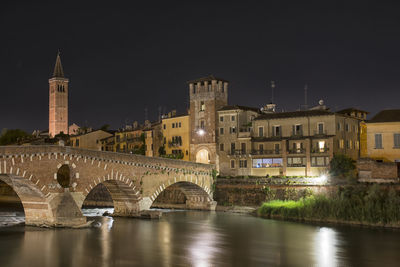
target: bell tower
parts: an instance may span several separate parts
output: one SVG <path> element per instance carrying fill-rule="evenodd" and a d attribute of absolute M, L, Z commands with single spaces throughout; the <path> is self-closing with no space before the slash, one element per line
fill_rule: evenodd
<path fill-rule="evenodd" d="M 49 136 L 52 137 L 62 132 L 65 134 L 68 134 L 68 85 L 69 81 L 66 77 L 65 79 L 60 57 L 60 52 L 58 52 L 52 78 L 49 79 Z"/>
<path fill-rule="evenodd" d="M 218 159 L 217 158 L 216 140 L 218 119 L 217 116 L 217 111 L 228 104 L 228 81 L 210 75 L 210 76 L 194 80 L 188 82 L 189 85 L 190 97 L 190 154 L 191 152 L 190 160 L 195 162 L 216 164 Z"/>

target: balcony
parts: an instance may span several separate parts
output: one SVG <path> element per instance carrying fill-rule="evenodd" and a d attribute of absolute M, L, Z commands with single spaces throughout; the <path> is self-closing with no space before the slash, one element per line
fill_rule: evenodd
<path fill-rule="evenodd" d="M 279 155 L 281 154 L 281 150 L 279 149 L 275 149 L 273 150 L 252 150 L 251 155 Z"/>
<path fill-rule="evenodd" d="M 299 148 L 295 149 L 289 149 L 288 152 L 290 154 L 303 154 L 305 153 L 305 149 L 303 148 Z"/>
<path fill-rule="evenodd" d="M 327 135 L 327 131 L 325 130 L 320 131 L 322 130 L 314 130 L 314 136 L 326 136 Z"/>
<path fill-rule="evenodd" d="M 250 137 L 252 132 L 251 128 L 240 128 L 239 131 L 238 136 L 239 138 Z"/>
<path fill-rule="evenodd" d="M 297 132 L 292 132 L 292 133 L 291 137 L 294 138 L 299 138 L 303 137 L 303 131 L 295 131 Z"/>
<path fill-rule="evenodd" d="M 246 151 L 242 150 L 231 150 L 229 153 L 229 155 L 245 155 L 247 154 Z"/>
<path fill-rule="evenodd" d="M 321 154 L 323 153 L 327 153 L 329 150 L 329 148 L 327 147 L 323 147 L 325 148 L 312 148 L 311 153 L 321 153 Z"/>

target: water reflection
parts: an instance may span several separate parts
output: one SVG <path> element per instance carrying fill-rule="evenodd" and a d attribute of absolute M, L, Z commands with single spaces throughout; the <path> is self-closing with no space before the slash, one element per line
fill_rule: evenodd
<path fill-rule="evenodd" d="M 221 213 L 195 212 L 169 212 L 159 221 L 141 220 L 122 218 L 94 217 L 101 223 L 100 227 L 87 229 L 44 229 L 29 227 L 14 227 L 0 228 L 0 244 L 1 266 L 149 266 L 318 266 L 398 266 L 400 259 L 398 252 L 400 248 L 400 232 L 388 230 L 377 230 L 347 227 L 323 227 L 287 222 L 260 219 L 248 216 Z M 105 211 L 91 211 L 92 215 Z"/>

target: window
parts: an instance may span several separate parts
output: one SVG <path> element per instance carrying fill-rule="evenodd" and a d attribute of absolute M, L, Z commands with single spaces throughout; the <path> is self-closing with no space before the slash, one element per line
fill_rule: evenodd
<path fill-rule="evenodd" d="M 280 152 L 280 144 L 279 143 L 274 145 L 274 150 L 275 154 L 279 154 Z"/>
<path fill-rule="evenodd" d="M 330 161 L 329 162 L 329 157 L 311 157 L 311 166 L 328 166 Z"/>
<path fill-rule="evenodd" d="M 208 84 L 208 91 L 211 91 L 211 84 Z"/>
<path fill-rule="evenodd" d="M 263 131 L 264 128 L 262 127 L 258 127 L 258 135 L 259 137 L 263 137 L 264 136 Z"/>
<path fill-rule="evenodd" d="M 200 111 L 204 111 L 205 109 L 205 105 L 204 101 L 201 101 L 200 107 Z"/>
<path fill-rule="evenodd" d="M 318 123 L 318 134 L 323 134 L 324 132 L 324 124 L 322 123 Z"/>
<path fill-rule="evenodd" d="M 302 125 L 298 124 L 297 125 L 293 125 L 293 135 L 302 135 Z"/>
<path fill-rule="evenodd" d="M 78 147 L 79 147 L 79 139 L 76 139 L 75 146 Z"/>
<path fill-rule="evenodd" d="M 197 85 L 193 85 L 193 94 L 195 94 L 197 89 Z"/>
<path fill-rule="evenodd" d="M 282 158 L 264 158 L 260 159 L 253 159 L 252 162 L 252 167 L 255 168 L 276 168 L 281 167 L 283 166 L 283 162 Z"/>
<path fill-rule="evenodd" d="M 246 154 L 246 143 L 241 143 L 241 152 L 242 154 Z"/>
<path fill-rule="evenodd" d="M 163 127 L 164 131 L 166 128 L 166 124 L 164 124 Z"/>
<path fill-rule="evenodd" d="M 380 149 L 384 148 L 382 146 L 382 134 L 375 134 L 375 149 Z"/>
<path fill-rule="evenodd" d="M 235 143 L 231 143 L 231 154 L 234 154 L 235 150 Z"/>
<path fill-rule="evenodd" d="M 232 126 L 234 127 L 230 127 L 230 133 L 233 134 L 231 133 L 236 133 L 236 127 Z"/>
<path fill-rule="evenodd" d="M 172 128 L 175 128 L 175 123 L 172 123 Z"/>
<path fill-rule="evenodd" d="M 324 141 L 319 141 L 318 144 L 318 148 L 319 152 L 325 152 L 325 146 L 326 142 Z"/>
<path fill-rule="evenodd" d="M 346 140 L 346 148 L 349 149 L 351 148 L 351 142 L 348 140 Z"/>
<path fill-rule="evenodd" d="M 345 126 L 345 131 L 348 132 L 350 131 L 350 128 L 348 123 L 346 123 Z"/>
<path fill-rule="evenodd" d="M 239 168 L 247 168 L 247 160 L 240 160 L 239 163 Z"/>
<path fill-rule="evenodd" d="M 339 147 L 340 149 L 344 149 L 344 141 L 345 140 L 341 139 L 339 141 Z"/>
<path fill-rule="evenodd" d="M 394 136 L 394 148 L 400 148 L 400 133 L 395 133 Z"/>
<path fill-rule="evenodd" d="M 235 116 L 231 116 L 231 121 L 235 121 Z"/>
<path fill-rule="evenodd" d="M 220 135 L 223 135 L 224 133 L 224 128 L 220 128 Z"/>
<path fill-rule="evenodd" d="M 232 169 L 235 168 L 235 160 L 231 160 L 231 167 Z"/>
<path fill-rule="evenodd" d="M 263 144 L 259 144 L 259 148 L 260 154 L 263 154 L 264 148 Z"/>
<path fill-rule="evenodd" d="M 163 143 L 166 144 L 166 137 L 164 137 Z"/>
<path fill-rule="evenodd" d="M 181 128 L 181 122 L 179 122 L 179 128 Z"/>
<path fill-rule="evenodd" d="M 272 127 L 273 131 L 273 136 L 279 137 L 280 135 L 281 137 L 281 126 L 274 126 Z"/>
<path fill-rule="evenodd" d="M 341 124 L 339 123 L 337 123 L 337 130 L 340 131 L 341 129 Z"/>
<path fill-rule="evenodd" d="M 222 142 L 220 145 L 220 151 L 224 151 L 224 144 Z"/>
<path fill-rule="evenodd" d="M 204 121 L 202 121 L 204 120 L 200 121 L 200 128 L 202 129 L 206 128 L 204 126 Z"/>
<path fill-rule="evenodd" d="M 306 166 L 306 158 L 304 157 L 292 157 L 294 158 L 289 157 L 287 160 L 288 166 L 295 167 L 302 167 Z"/>
<path fill-rule="evenodd" d="M 222 122 L 224 121 L 224 117 L 222 116 L 219 117 L 221 123 Z"/>
<path fill-rule="evenodd" d="M 360 148 L 359 141 L 355 141 L 355 149 L 359 150 L 358 149 Z"/>

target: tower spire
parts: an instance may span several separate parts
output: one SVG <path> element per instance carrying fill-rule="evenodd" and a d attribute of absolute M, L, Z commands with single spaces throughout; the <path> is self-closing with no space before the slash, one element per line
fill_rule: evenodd
<path fill-rule="evenodd" d="M 60 50 L 58 50 L 56 61 L 53 74 L 53 78 L 55 77 L 60 78 L 64 78 L 64 74 L 61 62 L 60 55 Z"/>

